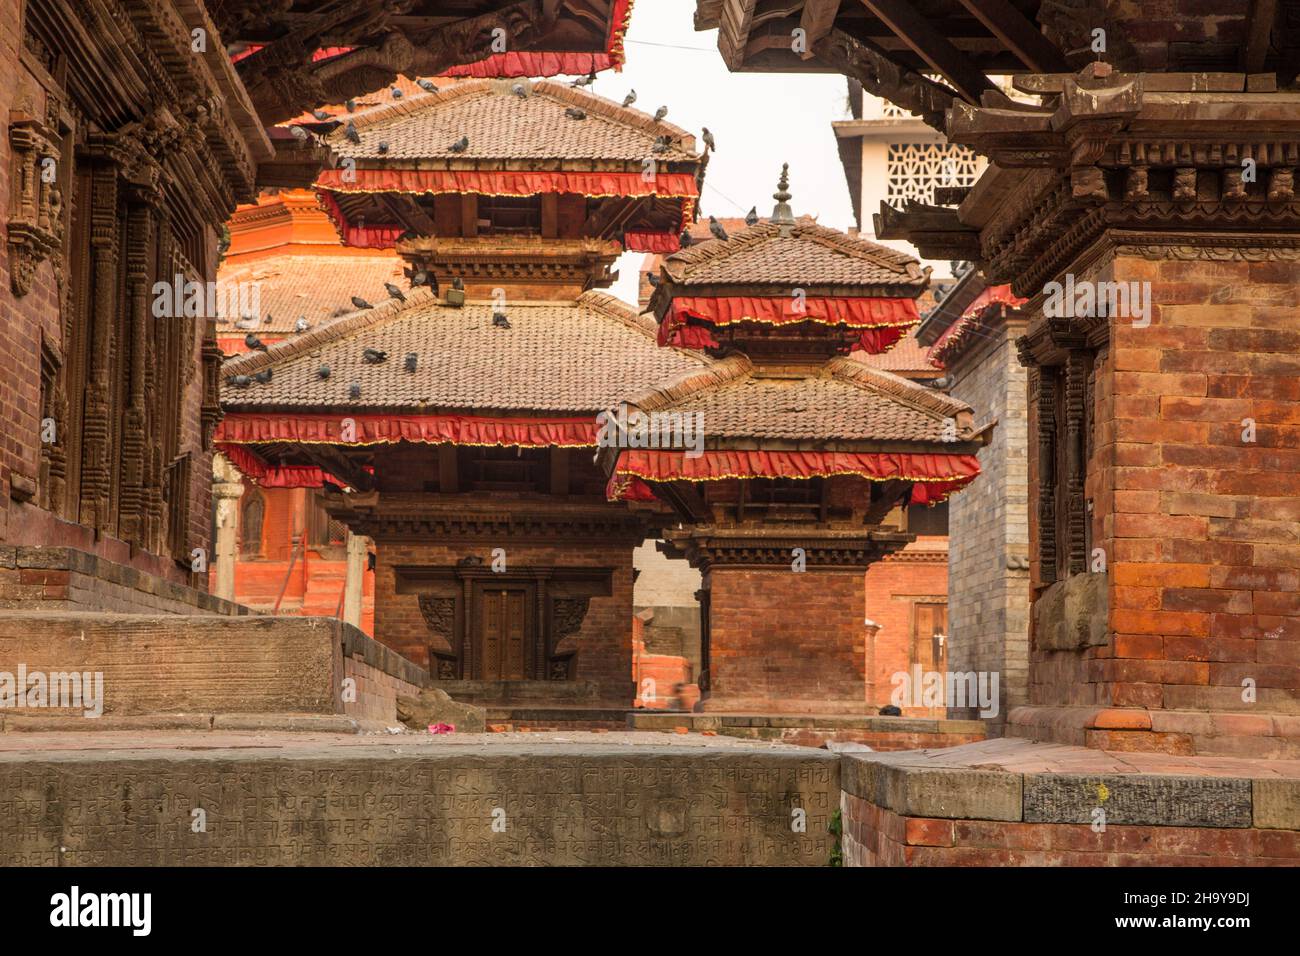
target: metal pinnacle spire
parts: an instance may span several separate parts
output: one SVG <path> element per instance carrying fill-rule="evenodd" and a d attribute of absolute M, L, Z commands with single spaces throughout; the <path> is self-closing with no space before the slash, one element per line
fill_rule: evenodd
<path fill-rule="evenodd" d="M 782 169 L 777 192 L 773 194 L 773 198 L 777 200 L 770 222 L 781 227 L 782 234 L 787 235 L 789 231 L 796 223 L 789 201 L 793 196 L 788 190 L 789 183 L 788 174 L 788 163 L 784 163 Z"/>

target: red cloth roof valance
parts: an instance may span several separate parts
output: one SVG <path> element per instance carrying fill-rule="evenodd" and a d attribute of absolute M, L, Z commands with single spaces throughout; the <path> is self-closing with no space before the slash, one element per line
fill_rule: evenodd
<path fill-rule="evenodd" d="M 319 488 L 327 480 L 341 486 L 343 482 L 315 466 L 273 466 L 254 453 L 238 445 L 220 445 L 217 449 L 238 468 L 240 472 L 262 488 Z"/>
<path fill-rule="evenodd" d="M 367 445 L 395 443 L 401 441 L 433 444 L 486 445 L 541 447 L 594 447 L 599 427 L 594 416 L 577 418 L 495 418 L 464 415 L 297 414 L 291 413 L 275 414 L 231 412 L 218 425 L 214 440 L 217 444 L 240 445 L 279 442 L 308 444 Z"/>
<path fill-rule="evenodd" d="M 626 252 L 640 252 L 660 254 L 666 254 L 678 251 L 680 247 L 680 233 L 649 231 L 630 231 L 624 233 L 624 247 Z"/>
<path fill-rule="evenodd" d="M 681 325 L 669 333 L 666 322 L 660 325 L 658 338 L 659 344 L 698 350 L 720 347 L 710 327 L 699 325 Z M 864 351 L 869 354 L 882 354 L 897 344 L 907 330 L 902 327 L 880 327 L 862 330 L 860 334 L 850 347 L 849 352 Z"/>
<path fill-rule="evenodd" d="M 708 450 L 694 459 L 677 450 L 627 449 L 620 454 L 614 476 L 620 479 L 636 478 L 650 482 L 723 480 L 733 478 L 791 478 L 802 479 L 840 475 L 854 475 L 873 481 L 899 480 L 935 486 L 921 496 L 925 501 L 918 501 L 914 490 L 915 503 L 933 503 L 970 481 L 980 473 L 977 456 L 934 453 L 875 453 L 796 451 L 791 452 Z M 615 483 L 610 487 L 617 491 L 621 484 Z"/>
<path fill-rule="evenodd" d="M 789 295 L 767 297 L 745 296 L 723 297 L 675 296 L 669 312 L 661 323 L 658 334 L 659 344 L 695 348 L 718 345 L 708 329 L 697 324 L 688 324 L 688 320 L 722 326 L 746 322 L 787 324 L 810 321 L 828 325 L 842 325 L 864 331 L 851 350 L 863 350 L 871 354 L 878 354 L 893 346 L 902 336 L 905 330 L 921 320 L 914 300 L 909 298 L 862 297 L 852 298 L 828 297 L 806 297 L 801 299 Z"/>
<path fill-rule="evenodd" d="M 595 198 L 657 196 L 672 198 L 693 198 L 698 196 L 694 173 L 659 172 L 647 178 L 640 172 L 527 171 L 495 170 L 414 170 L 359 168 L 350 170 L 335 168 L 323 170 L 314 185 L 316 189 L 342 193 L 393 192 L 415 194 L 457 193 L 502 196 L 528 196 L 546 193 L 575 193 Z"/>
<path fill-rule="evenodd" d="M 618 72 L 625 61 L 624 37 L 629 26 L 633 0 L 614 0 L 611 12 L 611 24 L 605 53 L 575 52 L 505 52 L 491 55 L 480 61 L 448 69 L 442 74 L 448 76 L 493 77 L 547 77 L 559 75 L 584 75 L 612 68 Z"/>

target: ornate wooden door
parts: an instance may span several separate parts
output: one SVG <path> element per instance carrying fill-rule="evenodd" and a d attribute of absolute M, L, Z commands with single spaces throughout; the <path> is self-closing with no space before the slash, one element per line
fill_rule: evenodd
<path fill-rule="evenodd" d="M 529 654 L 531 630 L 529 589 L 524 587 L 493 587 L 485 585 L 480 592 L 479 647 L 475 657 L 479 665 L 478 680 L 523 680 L 532 677 L 529 666 Z"/>

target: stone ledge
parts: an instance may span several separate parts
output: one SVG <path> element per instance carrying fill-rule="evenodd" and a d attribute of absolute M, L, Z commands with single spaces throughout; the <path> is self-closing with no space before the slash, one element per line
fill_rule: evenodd
<path fill-rule="evenodd" d="M 1256 828 L 1300 830 L 1300 761 L 1269 761 L 1245 758 L 1183 757 L 1158 754 L 1116 753 L 1009 738 L 949 748 L 895 753 L 844 754 L 841 776 L 843 791 L 899 816 L 1051 824 L 1092 824 L 1096 808 L 1103 808 L 1106 824 L 1206 828 Z"/>
<path fill-rule="evenodd" d="M 205 591 L 163 579 L 153 574 L 72 547 L 8 546 L 0 550 L 0 569 L 62 571 L 119 586 L 148 598 L 170 601 L 195 611 L 227 616 L 249 615 L 253 612 L 247 607 L 215 596 Z M 94 589 L 78 588 L 78 592 L 93 598 Z M 166 613 L 187 613 L 181 609 L 157 608 Z"/>

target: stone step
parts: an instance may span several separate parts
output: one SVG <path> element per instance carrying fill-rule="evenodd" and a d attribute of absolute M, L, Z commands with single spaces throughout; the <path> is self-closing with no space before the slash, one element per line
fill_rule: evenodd
<path fill-rule="evenodd" d="M 427 680 L 427 672 L 335 618 L 291 616 L 145 615 L 42 611 L 0 611 L 0 717 L 48 718 L 97 715 L 116 718 L 144 715 L 338 715 L 394 723 L 397 694 L 416 695 Z M 30 688 L 22 700 L 3 698 L 5 674 Z M 50 688 L 44 700 L 35 691 L 43 683 Z M 66 693 L 52 700 L 55 687 Z"/>

